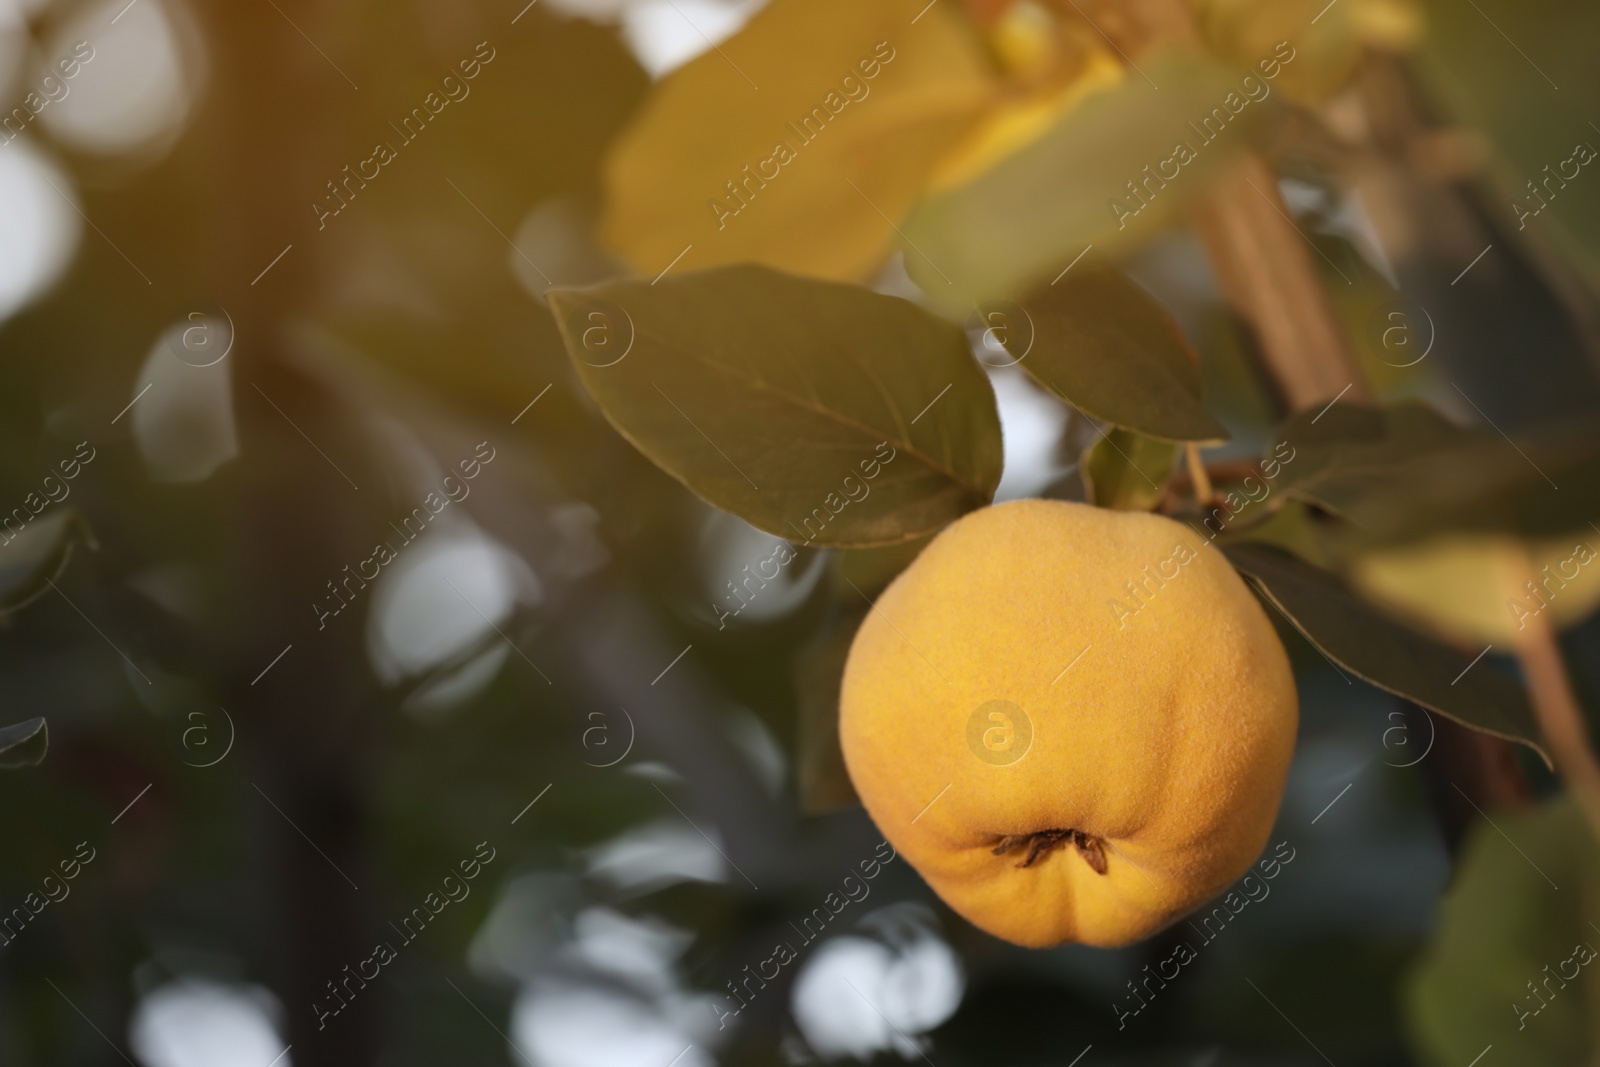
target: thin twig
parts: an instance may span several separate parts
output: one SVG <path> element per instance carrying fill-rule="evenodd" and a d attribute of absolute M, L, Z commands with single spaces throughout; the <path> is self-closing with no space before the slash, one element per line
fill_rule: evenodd
<path fill-rule="evenodd" d="M 1600 765 L 1589 739 L 1582 712 L 1564 666 L 1547 607 L 1524 617 L 1512 643 L 1534 708 L 1559 772 L 1589 823 L 1592 831 L 1600 839 Z M 1526 582 L 1536 574 L 1524 548 L 1518 570 Z M 1510 589 L 1511 596 L 1522 597 L 1524 587 L 1519 584 Z"/>

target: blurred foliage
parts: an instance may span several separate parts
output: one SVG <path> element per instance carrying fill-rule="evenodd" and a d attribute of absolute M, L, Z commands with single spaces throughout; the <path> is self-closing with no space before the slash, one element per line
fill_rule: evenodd
<path fill-rule="evenodd" d="M 1292 66 L 1285 69 L 1280 89 L 1301 103 L 1318 103 L 1342 90 L 1370 47 L 1396 52 L 1414 47 L 1424 36 L 1423 10 L 1417 0 L 1352 0 L 1329 9 L 1313 0 L 1200 0 L 1194 5 L 1200 30 L 1209 47 L 1243 66 L 1270 52 L 1278 41 L 1301 37 L 1298 31 L 1315 20 L 1322 32 L 1305 36 L 1303 52 Z"/>
<path fill-rule="evenodd" d="M 1587 566 L 1600 555 L 1581 532 L 1572 538 L 1525 544 L 1506 537 L 1453 537 L 1360 554 L 1351 566 L 1352 579 L 1368 598 L 1433 630 L 1443 638 L 1463 645 L 1483 643 L 1509 646 L 1530 615 L 1550 609 L 1552 624 L 1561 629 L 1588 618 L 1600 603 L 1600 569 Z"/>
<path fill-rule="evenodd" d="M 0 729 L 0 768 L 11 769 L 36 765 L 44 759 L 48 749 L 48 729 L 44 717 L 35 718 Z"/>
<path fill-rule="evenodd" d="M 1202 403 L 1199 360 L 1170 316 L 1140 287 L 1118 271 L 1093 262 L 1080 264 L 1023 301 L 1018 323 L 1007 323 L 1003 345 L 1029 375 L 1084 413 L 1123 429 L 1174 441 L 1222 441 L 1229 435 Z M 989 329 L 994 330 L 996 317 L 1010 317 L 998 309 L 990 313 Z"/>
<path fill-rule="evenodd" d="M 1543 0 L 1512 4 L 1497 0 L 1482 3 L 1474 18 L 1463 18 L 1453 5 L 1432 0 L 1427 5 L 1429 30 L 1419 57 L 1453 119 L 1482 137 L 1491 152 L 1489 174 L 1496 194 L 1492 209 L 1516 225 L 1517 234 L 1558 246 L 1584 274 L 1591 289 L 1600 285 L 1600 200 L 1557 183 L 1540 191 L 1553 194 L 1546 210 L 1528 188 L 1547 179 L 1545 169 L 1571 157 L 1575 143 L 1600 147 L 1600 135 L 1593 129 L 1593 102 L 1600 97 L 1600 76 L 1587 43 L 1600 28 L 1600 14 L 1593 7 Z M 1520 223 L 1516 206 L 1541 213 Z M 1591 178 L 1585 170 L 1577 182 Z"/>
<path fill-rule="evenodd" d="M 952 189 L 935 189 L 905 224 L 906 266 L 935 303 L 958 309 L 968 302 L 1013 296 L 1052 277 L 1088 246 L 1123 253 L 1175 223 L 1214 178 L 1255 142 L 1278 102 L 1264 93 L 1258 106 L 1240 92 L 1240 73 L 1199 52 L 1173 51 L 1141 61 L 1141 72 L 1121 71 L 1110 85 L 1093 75 L 1062 116 L 1038 136 Z M 1225 117 L 1202 126 L 1214 107 Z"/>
<path fill-rule="evenodd" d="M 45 595 L 66 569 L 77 545 L 89 540 L 89 531 L 80 513 L 74 507 L 56 510 L 36 524 L 32 522 L 31 506 L 25 503 L 27 522 L 17 533 L 7 527 L 5 535 L 6 554 L 0 568 L 0 610 L 14 612 Z M 29 499 L 39 499 L 43 512 L 45 501 L 35 494 Z"/>
<path fill-rule="evenodd" d="M 1453 530 L 1494 531 L 1539 538 L 1566 537 L 1595 518 L 1593 501 L 1600 495 L 1600 443 L 1591 421 L 1553 422 L 1513 440 L 1491 430 L 1459 427 L 1427 405 L 1407 402 L 1382 410 L 1344 403 L 1333 404 L 1323 420 L 1313 411 L 1290 419 L 1276 431 L 1279 439 L 1295 443 L 1297 459 L 1286 466 L 1282 484 L 1287 497 L 1302 499 L 1350 520 L 1354 537 L 1378 543 L 1408 541 Z"/>
<path fill-rule="evenodd" d="M 1388 763 L 1393 699 L 1335 674 L 1330 662 L 1476 727 L 1536 741 L 1520 689 L 1489 662 L 1452 687 L 1469 658 L 1371 608 L 1342 578 L 1358 551 L 1438 544 L 1450 532 L 1564 538 L 1594 518 L 1596 446 L 1581 325 L 1594 300 L 1547 269 L 1552 246 L 1596 284 L 1597 202 L 1575 185 L 1522 233 L 1504 202 L 1589 135 L 1594 11 L 1565 4 L 1429 6 L 1418 72 L 1486 160 L 1491 236 L 1446 242 L 1424 227 L 1397 263 L 1372 265 L 1335 199 L 1295 211 L 1313 246 L 1361 276 L 1336 298 L 1354 337 L 1397 276 L 1450 326 L 1433 361 L 1377 379 L 1387 399 L 1418 394 L 1466 422 L 1519 398 L 1511 441 L 1412 406 L 1336 407 L 1280 427 L 1254 351 L 1199 270 L 1099 272 L 1081 251 L 1184 264 L 1183 215 L 1233 153 L 1260 147 L 1311 189 L 1340 182 L 1339 95 L 1418 31 L 1409 5 L 1343 0 L 1310 30 L 1320 4 L 1196 3 L 1203 45 L 1124 59 L 1086 22 L 1050 42 L 1026 18 L 984 24 L 949 4 L 773 1 L 740 32 L 653 85 L 614 26 L 491 0 L 164 7 L 180 27 L 194 109 L 175 141 L 124 157 L 58 144 L 45 124 L 24 136 L 59 167 L 88 223 L 60 282 L 0 328 L 0 494 L 36 518 L 1 550 L 3 748 L 4 778 L 0 904 L 16 908 L 84 842 L 99 855 L 0 952 L 0 1063 L 116 1064 L 151 990 L 192 976 L 271 991 L 294 1064 L 520 1062 L 518 1009 L 554 988 L 620 998 L 633 1012 L 598 1038 L 660 1026 L 724 1063 L 776 1063 L 805 1053 L 789 1008 L 791 972 L 722 1034 L 705 1004 L 821 900 L 879 839 L 851 800 L 830 725 L 847 641 L 875 598 L 939 525 L 991 499 L 1001 474 L 995 399 L 956 328 L 903 300 L 744 265 L 911 291 L 893 254 L 943 313 L 966 322 L 976 297 L 1018 300 L 1039 333 L 1021 368 L 1107 426 L 1081 464 L 1096 501 L 1172 508 L 1178 440 L 1236 438 L 1220 463 L 1294 443 L 1269 499 L 1229 515 L 1231 558 L 1315 646 L 1292 641 L 1305 725 L 1281 824 L 1307 857 L 1191 978 L 1125 1033 L 1108 1007 L 1170 944 L 1026 954 L 954 920 L 903 863 L 886 866 L 870 904 L 922 907 L 960 954 L 967 996 L 930 1045 L 940 1066 L 997 1063 L 1163 1063 L 1410 1063 L 1396 990 L 1425 941 L 1445 862 L 1426 790 L 1440 762 Z M 1407 1001 L 1426 1055 L 1465 1064 L 1492 1040 L 1508 1062 L 1571 1062 L 1593 1050 L 1576 989 L 1513 1035 L 1522 983 L 1570 955 L 1593 849 L 1568 807 L 1494 819 L 1564 890 L 1558 894 L 1482 826 Z M 483 440 L 497 458 L 404 562 L 447 534 L 488 538 L 534 574 L 487 628 L 462 590 L 421 598 L 432 618 L 463 611 L 475 636 L 394 677 L 375 666 L 386 633 L 373 589 L 322 630 L 309 607 Z M 231 315 L 237 349 L 221 367 L 240 454 L 197 483 L 155 480 L 128 410 L 189 311 L 216 303 Z M 713 603 L 750 560 L 707 547 L 711 500 L 777 536 L 835 492 L 833 457 L 857 465 L 884 439 L 902 451 L 815 542 L 830 548 L 808 586 L 803 555 L 759 591 L 786 607 L 718 623 Z M 484 839 L 500 852 L 483 877 L 323 1032 L 310 1005 Z M 494 52 L 471 86 L 319 229 L 319 199 L 482 41 Z M 1297 56 L 1168 189 L 1144 174 L 1288 36 Z M 619 977 L 582 949 L 599 915 L 691 934 L 660 972 Z M 644 312 L 617 391 L 583 355 L 585 299 Z M 713 874 L 626 885 L 603 861 L 652 826 L 672 859 L 710 851 Z M 747 179 L 817 106 L 833 117 L 773 178 Z M 34 51 L 84 6 L 30 5 Z M 96 451 L 60 502 L 42 506 L 80 441 Z M 1472 312 L 1507 318 L 1488 360 Z M 1569 654 L 1592 672 L 1593 627 L 1568 634 Z M 1450 279 L 1491 239 L 1496 250 L 1454 290 Z M 765 367 L 760 383 L 723 373 L 735 359 Z M 1110 195 L 1140 213 L 1120 228 Z"/>
<path fill-rule="evenodd" d="M 1098 506 L 1122 510 L 1152 510 L 1163 497 L 1167 480 L 1178 464 L 1182 449 L 1171 442 L 1121 428 L 1112 428 L 1083 454 L 1080 467 L 1085 489 L 1085 499 Z"/>
<path fill-rule="evenodd" d="M 1405 997 L 1411 1023 L 1430 1064 L 1466 1063 L 1492 1045 L 1517 1063 L 1538 1067 L 1584 1063 L 1593 1058 L 1600 1036 L 1596 1026 L 1600 979 L 1589 965 L 1596 959 L 1600 935 L 1591 918 L 1600 887 L 1600 851 L 1574 803 L 1563 798 L 1521 815 L 1505 815 L 1477 827 L 1465 851 L 1454 883 L 1440 906 L 1440 931 L 1411 974 Z"/>

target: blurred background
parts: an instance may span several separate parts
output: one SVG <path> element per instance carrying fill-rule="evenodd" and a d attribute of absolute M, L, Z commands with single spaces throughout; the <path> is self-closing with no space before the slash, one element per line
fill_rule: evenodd
<path fill-rule="evenodd" d="M 939 1064 L 1433 1064 L 1406 1007 L 1461 849 L 1485 823 L 1453 798 L 1437 753 L 1438 719 L 1339 672 L 1286 628 L 1301 690 L 1302 733 L 1277 833 L 1294 860 L 1149 1008 L 1118 1023 L 1132 980 L 1172 954 L 1176 933 L 1120 951 L 1014 949 L 955 918 L 903 861 L 892 861 L 802 949 L 797 929 L 880 844 L 840 777 L 827 722 L 858 603 L 843 577 L 880 589 L 907 556 L 807 549 L 734 618 L 718 618 L 741 571 L 773 556 L 778 540 L 707 506 L 629 447 L 578 385 L 542 295 L 624 272 L 597 237 L 603 153 L 662 77 L 738 32 L 762 0 L 108 0 L 0 0 L 0 515 L 24 509 L 0 551 L 8 598 L 0 655 L 3 723 L 46 717 L 51 748 L 41 764 L 0 773 L 0 1063 L 220 1067 L 519 1063 L 545 1067 L 698 1067 L 845 1060 Z M 1345 89 L 1388 124 L 1351 130 L 1337 174 L 1319 134 L 1291 131 L 1278 168 L 1298 226 L 1346 279 L 1334 302 L 1378 389 L 1514 432 L 1595 408 L 1600 178 L 1585 171 L 1552 204 L 1535 241 L 1503 206 L 1578 139 L 1600 144 L 1600 9 L 1545 1 L 1431 2 L 1410 49 L 1362 55 Z M 1202 355 L 1209 406 L 1235 435 L 1218 460 L 1259 455 L 1276 418 L 1194 236 L 1178 228 L 1132 253 L 1128 270 L 1174 313 Z M 1076 457 L 1096 433 L 1001 359 L 990 359 L 1007 448 L 1001 496 L 1081 497 Z M 1408 364 L 1371 337 L 1399 298 L 1438 328 L 1432 358 Z M 1600 627 L 1589 621 L 1563 635 L 1585 706 L 1600 707 Z M 747 982 L 785 938 L 801 951 L 774 979 Z M 1555 792 L 1542 764 L 1520 756 L 1534 797 Z M 915 293 L 893 263 L 879 288 Z"/>

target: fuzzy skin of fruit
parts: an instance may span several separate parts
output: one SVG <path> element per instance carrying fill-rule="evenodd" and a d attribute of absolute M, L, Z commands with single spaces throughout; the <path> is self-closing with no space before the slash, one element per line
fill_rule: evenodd
<path fill-rule="evenodd" d="M 1264 611 L 1222 554 L 1185 525 L 1152 514 L 1119 512 L 1059 501 L 1027 500 L 993 506 L 967 515 L 942 532 L 884 592 L 854 638 L 842 685 L 840 735 L 850 778 L 879 830 L 952 909 L 982 929 L 1021 946 L 1046 947 L 1069 941 L 1113 947 L 1146 938 L 1218 894 L 1248 869 L 1267 841 L 1278 809 L 1297 731 L 1297 698 L 1286 654 Z M 1061 842 L 1026 866 L 1026 836 L 1070 829 L 1088 836 Z"/>

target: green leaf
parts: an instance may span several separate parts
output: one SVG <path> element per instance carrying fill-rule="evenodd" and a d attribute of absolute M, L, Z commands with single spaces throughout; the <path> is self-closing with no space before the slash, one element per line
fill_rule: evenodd
<path fill-rule="evenodd" d="M 1176 50 L 1141 63 L 1143 74 L 1129 74 L 1121 83 L 1085 98 L 1037 140 L 1006 157 L 970 181 L 928 197 L 904 225 L 905 264 L 930 297 L 954 309 L 967 309 L 973 301 L 1015 296 L 1052 275 L 1091 244 L 1101 253 L 1143 242 L 1177 220 L 1195 197 L 1205 192 L 1211 179 L 1250 146 L 1260 124 L 1277 108 L 1276 96 L 1245 104 L 1235 116 L 1223 105 L 1230 95 L 1243 102 L 1238 83 L 1242 74 L 1194 52 Z M 1196 130 L 1216 108 L 1227 121 L 1207 142 Z M 1163 180 L 1157 169 L 1173 158 L 1180 144 L 1194 154 L 1188 163 L 1166 166 L 1171 180 Z M 1130 182 L 1140 187 L 1143 202 L 1127 187 Z"/>
<path fill-rule="evenodd" d="M 1085 262 L 1051 285 L 1038 290 L 1022 302 L 1023 329 L 1008 329 L 1000 336 L 1009 353 L 1031 377 L 1085 413 L 1122 428 L 1171 441 L 1222 441 L 1230 434 L 1207 410 L 1201 400 L 1202 386 L 1198 358 L 1169 314 L 1138 285 L 1116 268 Z"/>
<path fill-rule="evenodd" d="M 44 595 L 65 570 L 77 542 L 91 542 L 87 525 L 75 509 L 63 509 L 31 523 L 9 541 L 0 540 L 0 613 L 16 611 Z"/>
<path fill-rule="evenodd" d="M 1088 501 L 1098 506 L 1121 510 L 1152 510 L 1161 498 L 1167 481 L 1178 462 L 1179 448 L 1170 441 L 1160 440 L 1122 429 L 1112 429 L 1084 453 L 1080 468 Z"/>
<path fill-rule="evenodd" d="M 1280 508 L 1258 512 L 1246 508 L 1241 519 L 1231 519 L 1223 525 L 1215 543 L 1221 546 L 1237 543 L 1272 546 L 1320 569 L 1342 571 L 1347 560 L 1334 550 L 1340 545 L 1337 534 L 1342 527 L 1340 520 L 1326 516 L 1301 501 L 1291 501 Z M 1212 523 L 1217 521 L 1217 509 L 1196 517 L 1209 534 Z"/>
<path fill-rule="evenodd" d="M 1417 402 L 1406 402 L 1387 408 L 1339 402 L 1321 411 L 1304 411 L 1282 423 L 1274 439 L 1289 443 L 1294 449 L 1293 461 L 1284 465 L 1278 486 L 1286 494 L 1343 515 L 1355 509 L 1362 498 L 1370 494 L 1375 483 L 1399 477 L 1401 469 L 1420 454 L 1463 444 L 1474 439 L 1473 432 L 1456 426 L 1432 408 Z"/>
<path fill-rule="evenodd" d="M 1338 577 L 1270 546 L 1241 542 L 1223 546 L 1223 551 L 1239 571 L 1321 652 L 1343 670 L 1474 729 L 1528 745 L 1547 761 L 1534 715 L 1522 687 L 1493 671 L 1481 668 L 1462 678 L 1474 657 L 1414 631 L 1378 611 L 1348 589 Z"/>
<path fill-rule="evenodd" d="M 934 532 L 962 514 L 990 503 L 1001 474 L 1002 450 L 995 398 L 960 329 L 904 301 L 848 285 L 796 278 L 757 266 L 738 266 L 645 283 L 620 282 L 583 292 L 553 292 L 549 299 L 577 373 L 612 424 L 646 456 L 706 500 L 775 535 L 817 546 L 859 547 L 897 543 Z"/>
<path fill-rule="evenodd" d="M 1456 446 L 1418 454 L 1383 481 L 1374 482 L 1349 508 L 1349 516 L 1374 540 L 1408 540 L 1445 530 L 1498 531 L 1536 538 L 1563 537 L 1600 519 L 1600 436 L 1592 415 L 1565 425 L 1542 426 L 1510 440 L 1488 430 Z"/>
<path fill-rule="evenodd" d="M 14 769 L 38 765 L 45 757 L 48 747 L 48 729 L 44 717 L 35 718 L 0 729 L 0 769 Z"/>
<path fill-rule="evenodd" d="M 1297 449 L 1293 463 L 1285 465 L 1281 486 L 1288 494 L 1347 517 L 1360 539 L 1371 542 L 1406 541 L 1450 531 L 1505 532 L 1531 537 L 1561 537 L 1600 518 L 1600 437 L 1591 418 L 1543 427 L 1510 439 L 1492 429 L 1460 428 L 1426 405 L 1410 402 L 1382 409 L 1339 403 L 1321 413 L 1304 413 L 1282 425 L 1277 436 Z"/>
<path fill-rule="evenodd" d="M 1406 985 L 1404 1001 L 1411 1028 L 1429 1064 L 1450 1067 L 1469 1064 L 1490 1045 L 1520 1067 L 1556 1067 L 1593 1062 L 1600 1045 L 1600 1025 L 1591 1006 L 1600 1001 L 1600 959 L 1582 965 L 1576 947 L 1600 948 L 1600 934 L 1586 905 L 1600 895 L 1600 851 L 1573 801 L 1565 797 L 1529 812 L 1494 814 L 1495 823 L 1479 822 L 1468 840 L 1452 886 L 1441 907 L 1437 932 Z"/>

